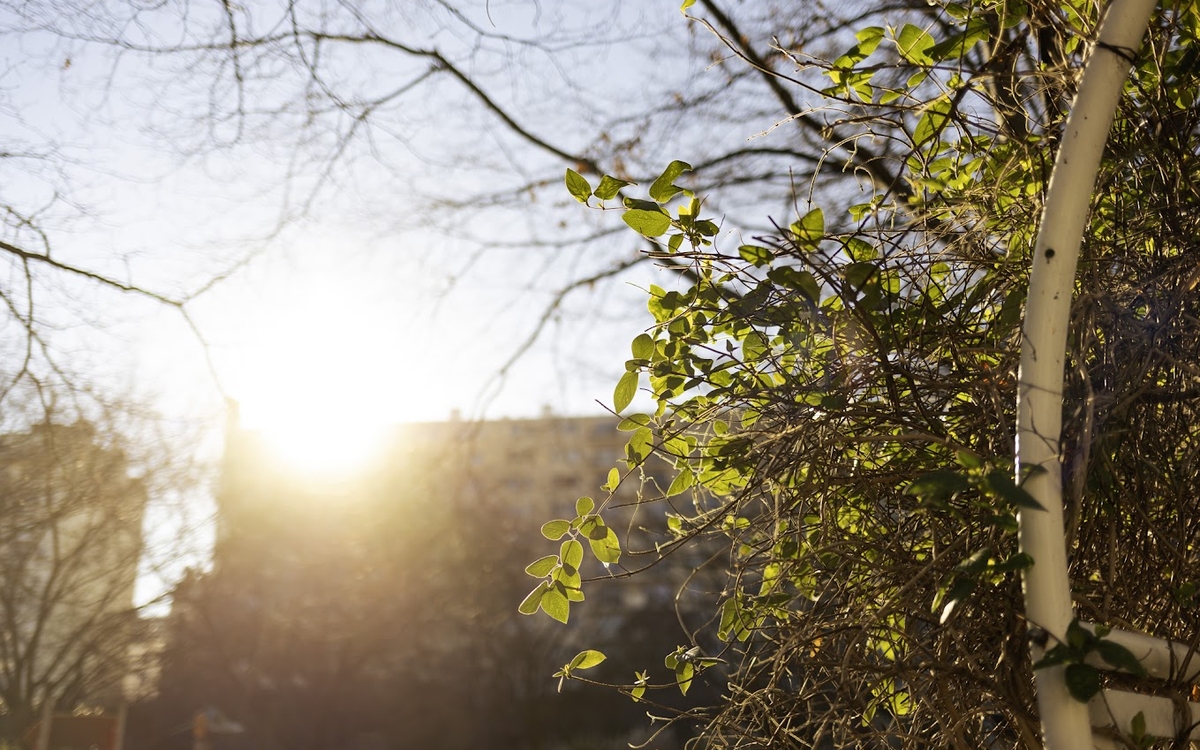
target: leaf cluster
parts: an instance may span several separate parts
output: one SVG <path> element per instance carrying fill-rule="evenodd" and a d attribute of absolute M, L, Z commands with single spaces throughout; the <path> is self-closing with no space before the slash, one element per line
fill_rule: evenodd
<path fill-rule="evenodd" d="M 1016 545 L 1016 518 L 1041 510 L 1012 472 L 1016 358 L 1034 233 L 1057 134 L 1096 10 L 1090 4 L 938 3 L 933 23 L 907 22 L 861 29 L 843 54 L 825 62 L 780 50 L 812 77 L 779 77 L 779 83 L 826 96 L 829 130 L 865 148 L 882 141 L 895 150 L 864 174 L 863 198 L 803 207 L 751 241 L 720 235 L 721 220 L 676 183 L 684 169 L 673 161 L 644 199 L 620 195 L 626 223 L 655 243 L 649 255 L 686 271 L 678 284 L 649 287 L 650 328 L 636 339 L 613 400 L 621 412 L 643 391 L 651 406 L 625 418 L 631 466 L 659 454 L 675 468 L 675 479 L 660 499 L 673 540 L 664 550 L 720 544 L 726 584 L 703 632 L 721 642 L 731 688 L 720 704 L 696 709 L 712 746 L 810 747 L 826 740 L 841 747 L 1017 746 L 1038 735 L 1018 575 L 1034 561 Z M 1191 94 L 1199 13 L 1192 7 L 1165 8 L 1127 88 L 1094 200 L 1069 331 L 1062 473 L 1075 595 L 1083 617 L 1098 622 L 1120 621 L 1152 633 L 1193 632 L 1200 622 L 1196 598 L 1200 536 L 1200 444 L 1194 426 L 1200 400 L 1200 309 L 1195 296 L 1200 196 L 1197 190 L 1200 117 Z M 1092 696 L 1099 685 L 1089 654 L 1133 673 L 1140 668 L 1124 649 L 1077 626 L 1037 666 L 1066 666 L 1075 697 Z M 601 191 L 567 177 L 578 199 L 601 210 L 631 184 Z M 696 679 L 674 654 L 677 680 Z"/>

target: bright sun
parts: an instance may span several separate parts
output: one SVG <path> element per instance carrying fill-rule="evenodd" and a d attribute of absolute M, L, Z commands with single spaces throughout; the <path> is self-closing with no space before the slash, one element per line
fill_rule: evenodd
<path fill-rule="evenodd" d="M 327 276 L 320 281 L 319 298 L 299 284 L 266 295 L 258 310 L 245 318 L 233 356 L 228 360 L 228 392 L 239 403 L 242 426 L 260 433 L 270 451 L 299 473 L 327 476 L 352 472 L 377 456 L 390 426 L 406 417 L 401 400 L 410 396 L 401 385 L 413 377 L 405 362 L 397 335 L 388 323 L 397 319 L 395 312 L 373 302 L 360 289 L 341 287 Z"/>

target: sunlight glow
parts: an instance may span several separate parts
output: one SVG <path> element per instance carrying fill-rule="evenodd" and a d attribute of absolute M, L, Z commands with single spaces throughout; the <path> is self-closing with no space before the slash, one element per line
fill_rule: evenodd
<path fill-rule="evenodd" d="M 283 289 L 277 288 L 266 294 L 257 314 L 249 316 L 239 337 L 236 354 L 227 367 L 230 395 L 239 403 L 242 427 L 259 432 L 269 450 L 297 474 L 333 479 L 359 469 L 378 457 L 392 424 L 412 419 L 416 412 L 407 408 L 412 395 L 408 383 L 414 382 L 414 365 L 408 358 L 398 310 L 364 292 L 362 285 L 340 284 L 326 273 L 316 278 L 295 278 Z"/>

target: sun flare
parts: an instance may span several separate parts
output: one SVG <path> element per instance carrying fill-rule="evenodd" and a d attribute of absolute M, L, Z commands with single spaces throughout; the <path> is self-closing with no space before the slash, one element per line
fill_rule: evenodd
<path fill-rule="evenodd" d="M 392 324 L 397 313 L 350 286 L 340 286 L 326 276 L 320 279 L 319 303 L 298 284 L 268 296 L 257 314 L 247 317 L 230 369 L 229 394 L 238 402 L 242 426 L 259 434 L 269 452 L 298 474 L 318 476 L 341 475 L 355 471 L 378 457 L 391 426 L 410 417 L 405 400 L 411 396 L 403 384 L 413 378 L 411 363 L 405 362 L 404 350 Z"/>

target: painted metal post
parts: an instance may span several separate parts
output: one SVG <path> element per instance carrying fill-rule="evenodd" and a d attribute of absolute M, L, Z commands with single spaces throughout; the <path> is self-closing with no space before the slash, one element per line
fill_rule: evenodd
<path fill-rule="evenodd" d="M 1028 623 L 1043 628 L 1054 639 L 1063 639 L 1073 612 L 1067 568 L 1063 515 L 1061 461 L 1061 416 L 1066 338 L 1077 260 L 1099 164 L 1125 80 L 1155 5 L 1155 0 L 1114 0 L 1106 12 L 1071 108 L 1052 173 L 1035 248 L 1024 320 L 1017 407 L 1017 476 L 1029 467 L 1040 466 L 1046 470 L 1031 477 L 1024 485 L 1045 510 L 1020 511 L 1020 545 L 1036 561 L 1023 578 Z M 1067 691 L 1061 666 L 1035 672 L 1035 685 L 1045 745 L 1050 750 L 1093 750 L 1094 744 L 1086 705 L 1074 700 Z M 1039 658 L 1041 649 L 1035 644 L 1032 656 Z"/>

